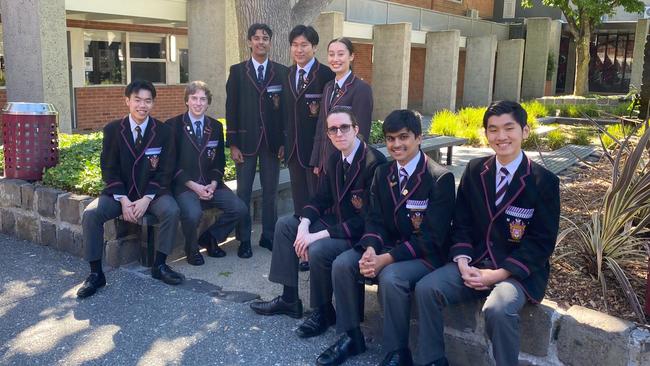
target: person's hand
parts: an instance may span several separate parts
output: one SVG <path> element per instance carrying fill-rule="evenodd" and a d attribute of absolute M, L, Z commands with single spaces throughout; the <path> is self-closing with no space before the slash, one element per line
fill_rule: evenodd
<path fill-rule="evenodd" d="M 206 187 L 206 191 L 212 195 L 213 195 L 216 190 L 217 186 L 217 181 L 212 181 L 211 184 L 207 185 Z"/>
<path fill-rule="evenodd" d="M 320 172 L 321 171 L 319 167 L 314 167 L 313 170 L 313 174 L 317 176 L 319 176 Z"/>
<path fill-rule="evenodd" d="M 152 201 L 150 197 L 145 196 L 141 198 L 140 199 L 133 202 L 133 214 L 137 222 L 146 212 L 151 201 Z"/>
<path fill-rule="evenodd" d="M 277 158 L 281 160 L 285 157 L 284 156 L 285 151 L 284 146 L 280 146 L 277 157 L 279 157 Z"/>
<path fill-rule="evenodd" d="M 481 282 L 481 275 L 480 271 L 476 268 L 468 264 L 469 260 L 466 258 L 459 258 L 457 262 L 458 268 L 465 285 L 471 288 L 477 289 L 477 287 L 484 287 Z"/>
<path fill-rule="evenodd" d="M 123 196 L 125 197 L 120 198 L 120 203 L 122 207 L 122 216 L 123 220 L 130 222 L 136 223 L 137 222 L 137 218 L 135 217 L 133 209 L 134 205 L 128 198 L 129 197 Z"/>
<path fill-rule="evenodd" d="M 373 278 L 377 276 L 381 271 L 384 267 L 394 262 L 394 261 L 391 255 L 387 253 L 379 255 L 377 255 L 373 247 L 368 247 L 364 253 L 359 261 L 359 265 L 360 273 L 365 277 L 369 278 Z"/>
<path fill-rule="evenodd" d="M 240 164 L 244 162 L 243 154 L 241 152 L 236 146 L 230 146 L 231 156 L 232 160 L 237 164 Z"/>

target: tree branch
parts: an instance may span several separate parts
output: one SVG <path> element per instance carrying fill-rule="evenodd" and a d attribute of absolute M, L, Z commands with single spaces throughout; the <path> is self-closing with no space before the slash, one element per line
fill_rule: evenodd
<path fill-rule="evenodd" d="M 313 23 L 323 9 L 334 0 L 299 0 L 293 7 L 291 13 L 291 20 L 292 24 L 309 24 Z"/>

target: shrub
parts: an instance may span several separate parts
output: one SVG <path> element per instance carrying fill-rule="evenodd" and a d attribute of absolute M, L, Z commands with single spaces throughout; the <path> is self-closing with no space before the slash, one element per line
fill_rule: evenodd
<path fill-rule="evenodd" d="M 43 178 L 43 184 L 64 190 L 93 195 L 98 195 L 101 191 L 103 187 L 103 182 L 101 178 L 100 155 L 102 148 L 102 140 L 103 134 L 100 132 L 85 135 L 75 134 L 59 134 L 59 163 L 54 167 L 46 169 Z"/>
<path fill-rule="evenodd" d="M 536 150 L 540 149 L 543 144 L 541 137 L 536 133 L 534 131 L 530 131 L 528 138 L 522 142 L 522 149 L 527 150 Z"/>
<path fill-rule="evenodd" d="M 610 149 L 614 147 L 614 146 L 619 143 L 615 140 L 622 141 L 626 135 L 630 133 L 633 128 L 622 124 L 617 124 L 615 125 L 611 125 L 606 128 L 607 133 L 601 133 L 602 142 L 606 148 Z"/>
<path fill-rule="evenodd" d="M 534 100 L 530 101 L 524 102 L 523 101 L 522 106 L 526 111 L 528 115 L 528 119 L 527 122 L 530 128 L 534 129 L 538 127 L 538 123 L 537 119 L 540 118 L 551 115 L 554 115 L 554 112 L 551 113 L 552 106 L 546 106 L 538 101 Z"/>
<path fill-rule="evenodd" d="M 585 128 L 581 128 L 579 129 L 575 129 L 574 132 L 572 139 L 569 141 L 573 144 L 578 145 L 583 145 L 583 146 L 591 144 L 593 133 L 590 129 Z"/>
<path fill-rule="evenodd" d="M 370 137 L 368 141 L 371 144 L 380 144 L 385 143 L 385 141 L 382 128 L 383 126 L 383 121 L 379 120 L 375 120 L 377 121 L 372 121 L 371 126 Z"/>
<path fill-rule="evenodd" d="M 433 116 L 429 131 L 430 134 L 435 134 L 442 135 L 459 137 L 460 123 L 458 119 L 456 114 L 448 110 L 443 110 L 438 112 Z"/>
<path fill-rule="evenodd" d="M 567 138 L 564 132 L 560 129 L 556 129 L 551 131 L 546 135 L 547 145 L 551 150 L 556 150 L 566 145 L 567 141 Z"/>

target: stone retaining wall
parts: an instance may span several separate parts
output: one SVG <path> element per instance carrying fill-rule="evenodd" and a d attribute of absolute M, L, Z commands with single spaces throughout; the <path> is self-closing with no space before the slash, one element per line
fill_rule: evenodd
<path fill-rule="evenodd" d="M 650 365 L 650 329 L 602 313 L 578 306 L 563 310 L 550 300 L 538 305 L 527 305 L 521 315 L 522 338 L 520 360 L 521 365 Z M 94 199 L 89 196 L 75 194 L 14 179 L 0 179 L 0 231 L 5 234 L 49 246 L 79 257 L 83 257 L 83 242 L 80 224 L 83 210 Z M 449 307 L 445 312 L 446 351 L 451 363 L 457 365 L 494 365 L 488 340 L 485 335 L 485 326 L 480 311 L 481 302 Z M 105 224 L 105 263 L 114 267 L 138 260 L 140 253 L 140 226 L 119 220 L 111 220 Z M 204 217 L 201 225 L 205 226 L 213 219 L 214 211 Z M 182 255 L 182 245 L 177 245 L 175 255 Z M 179 244 L 182 235 L 179 231 Z"/>

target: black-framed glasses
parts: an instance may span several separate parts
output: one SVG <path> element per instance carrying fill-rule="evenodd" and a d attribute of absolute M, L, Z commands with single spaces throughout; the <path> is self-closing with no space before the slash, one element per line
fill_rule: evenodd
<path fill-rule="evenodd" d="M 337 135 L 340 130 L 341 134 L 345 134 L 349 132 L 351 130 L 352 126 L 351 124 L 345 124 L 338 127 L 329 127 L 327 130 L 327 134 L 331 136 L 333 136 Z"/>

